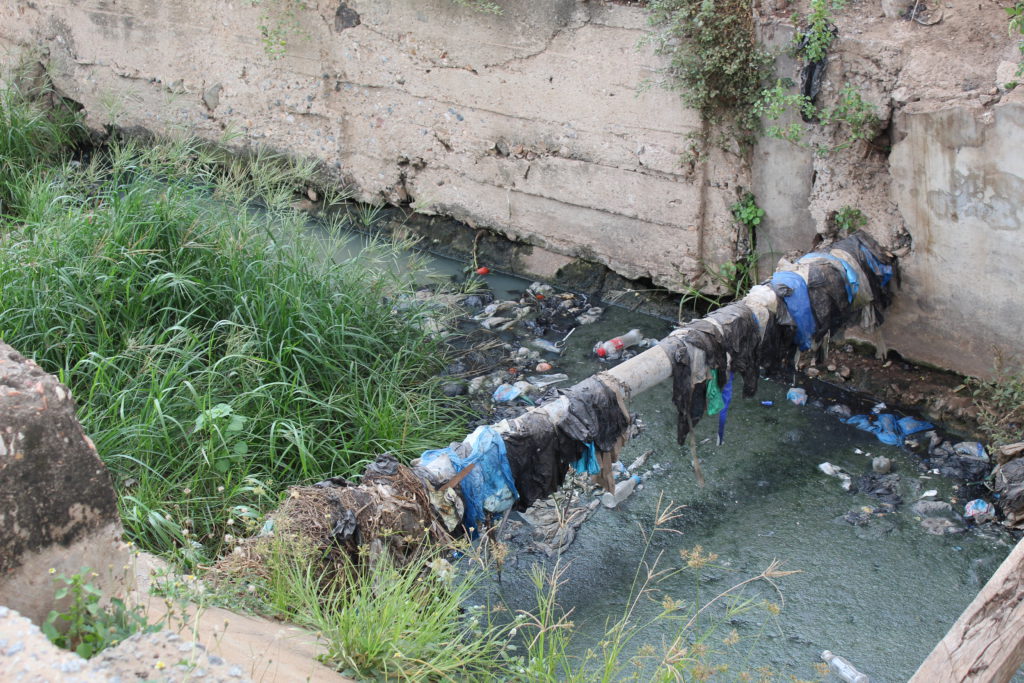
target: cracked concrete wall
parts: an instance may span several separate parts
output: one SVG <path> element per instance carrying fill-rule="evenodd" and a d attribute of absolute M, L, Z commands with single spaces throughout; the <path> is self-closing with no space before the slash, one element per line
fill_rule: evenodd
<path fill-rule="evenodd" d="M 10 0 L 0 4 L 0 49 L 33 47 L 45 52 L 57 87 L 83 105 L 91 126 L 111 123 L 163 133 L 186 131 L 233 146 L 263 145 L 321 161 L 335 176 L 352 183 L 363 199 L 407 203 L 420 212 L 446 215 L 535 246 L 532 273 L 546 278 L 577 257 L 601 263 L 629 278 L 645 278 L 676 291 L 735 255 L 736 228 L 728 207 L 749 187 L 768 211 L 758 239 L 765 273 L 781 251 L 807 251 L 841 206 L 861 208 L 881 243 L 904 248 L 905 283 L 880 337 L 906 357 L 973 374 L 990 374 L 998 355 L 1010 360 L 1020 352 L 1021 316 L 1012 314 L 1014 264 L 1024 261 L 1019 218 L 989 206 L 1015 188 L 1006 178 L 1022 178 L 1011 146 L 999 153 L 999 143 L 1022 134 L 1013 103 L 1024 104 L 1024 88 L 1006 91 L 1018 55 L 998 4 L 958 6 L 929 27 L 883 12 L 879 3 L 857 3 L 834 17 L 838 28 L 821 98 L 831 104 L 844 83 L 852 83 L 876 106 L 886 126 L 879 138 L 824 157 L 777 140 L 762 139 L 753 151 L 750 172 L 737 156 L 712 148 L 708 163 L 690 173 L 679 162 L 701 120 L 674 93 L 640 85 L 655 77 L 664 60 L 638 44 L 648 31 L 644 9 L 597 0 L 500 0 L 504 15 L 481 14 L 444 0 L 321 0 L 295 12 L 296 0 L 213 2 L 198 0 Z M 783 47 L 793 31 L 789 16 L 807 3 L 761 0 L 755 8 L 763 39 Z M 259 26 L 282 27 L 289 43 L 277 61 L 266 54 Z M 977 149 L 943 125 L 988 131 Z M 781 57 L 780 75 L 796 76 L 796 63 Z M 927 202 L 919 187 L 946 200 Z"/>
<path fill-rule="evenodd" d="M 913 292 L 913 297 L 897 297 L 890 319 L 882 330 L 886 342 L 902 346 L 915 339 L 914 351 L 919 359 L 974 375 L 988 376 L 999 363 L 1009 368 L 1021 367 L 1024 326 L 1019 281 L 1024 254 L 1024 157 L 1019 145 L 1024 139 L 1024 102 L 1007 102 L 987 109 L 979 103 L 935 111 L 916 111 L 911 107 L 900 113 L 898 125 L 905 135 L 891 152 L 892 196 L 914 234 L 914 256 L 904 260 L 904 291 Z"/>
<path fill-rule="evenodd" d="M 1016 40 L 1007 35 L 1007 16 L 996 2 L 934 6 L 922 24 L 906 17 L 913 4 L 904 2 L 897 13 L 883 11 L 884 2 L 852 5 L 834 17 L 839 34 L 831 49 L 819 105 L 834 106 L 839 89 L 850 83 L 876 108 L 883 130 L 871 143 L 861 141 L 840 152 L 822 155 L 778 140 L 760 139 L 753 155 L 753 188 L 767 214 L 759 236 L 759 251 L 772 253 L 761 264 L 771 266 L 779 252 L 809 250 L 818 234 L 832 234 L 834 213 L 846 206 L 863 211 L 869 231 L 899 254 L 904 280 L 884 325 L 872 334 L 854 328 L 849 334 L 899 352 L 908 359 L 983 377 L 992 376 L 1000 362 L 1008 369 L 1024 367 L 1024 317 L 1020 312 L 1016 281 L 1023 261 L 1024 195 L 1024 88 L 1009 88 L 1019 56 Z M 787 43 L 793 5 L 775 0 L 761 0 L 761 40 L 778 45 Z M 808 141 L 831 147 L 844 142 L 843 129 L 826 131 L 809 126 Z M 797 80 L 800 65 L 783 55 L 776 62 L 779 74 Z"/>
<path fill-rule="evenodd" d="M 230 131 L 241 135 L 232 145 L 261 144 L 319 160 L 358 189 L 362 199 L 409 203 L 420 212 L 445 214 L 562 255 L 561 264 L 577 256 L 599 262 L 629 278 L 648 278 L 677 290 L 701 274 L 703 260 L 716 264 L 733 257 L 735 232 L 728 209 L 747 179 L 741 163 L 722 154 L 708 177 L 687 177 L 679 163 L 690 133 L 701 126 L 698 115 L 682 106 L 676 94 L 643 85 L 663 64 L 650 47 L 637 47 L 648 30 L 641 8 L 576 0 L 502 0 L 502 16 L 478 13 L 447 0 L 374 0 L 322 1 L 290 14 L 288 0 L 271 3 L 131 0 L 11 1 L 0 7 L 0 43 L 45 47 L 58 88 L 83 105 L 93 127 L 111 123 L 163 133 L 185 128 L 214 141 Z M 288 45 L 276 61 L 264 52 L 259 25 L 287 27 Z"/>

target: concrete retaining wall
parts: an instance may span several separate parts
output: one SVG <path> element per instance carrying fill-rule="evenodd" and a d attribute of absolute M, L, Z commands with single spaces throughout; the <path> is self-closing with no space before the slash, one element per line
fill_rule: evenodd
<path fill-rule="evenodd" d="M 185 130 L 239 147 L 257 143 L 318 160 L 357 188 L 362 199 L 404 203 L 421 212 L 444 214 L 537 246 L 534 261 L 556 268 L 578 257 L 602 263 L 627 278 L 646 278 L 677 291 L 734 256 L 736 232 L 728 207 L 751 186 L 768 212 L 759 241 L 766 273 L 782 251 L 806 251 L 833 211 L 846 204 L 865 209 L 871 230 L 884 244 L 909 235 L 906 284 L 884 333 L 887 344 L 910 358 L 978 375 L 990 372 L 997 352 L 1010 359 L 1019 347 L 1020 317 L 1007 314 L 1017 262 L 1024 260 L 1020 214 L 1009 209 L 1011 192 L 1024 178 L 1011 148 L 996 154 L 999 139 L 1021 139 L 1021 93 L 988 94 L 1017 56 L 999 7 L 963 7 L 929 28 L 889 16 L 867 2 L 838 16 L 840 34 L 823 95 L 827 100 L 847 81 L 859 86 L 889 126 L 880 142 L 825 159 L 780 141 L 762 140 L 748 160 L 714 149 L 708 164 L 687 170 L 679 160 L 701 122 L 673 93 L 641 84 L 655 78 L 664 60 L 638 44 L 648 32 L 644 9 L 600 0 L 500 0 L 504 15 L 480 14 L 448 0 L 349 0 L 232 2 L 125 0 L 13 1 L 0 5 L 0 47 L 39 49 L 61 91 L 83 104 L 91 125 L 114 124 L 165 133 Z M 767 0 L 756 8 L 765 41 L 781 46 L 789 41 L 791 7 Z M 288 40 L 280 60 L 268 56 L 259 26 Z M 1004 209 L 987 208 L 992 197 L 1006 197 Z M 793 72 L 795 64 L 782 60 L 781 72 Z M 979 306 L 969 289 L 990 302 Z"/>

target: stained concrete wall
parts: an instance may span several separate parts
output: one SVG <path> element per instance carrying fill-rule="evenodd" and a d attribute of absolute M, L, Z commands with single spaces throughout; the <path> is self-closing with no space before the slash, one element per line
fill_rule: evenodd
<path fill-rule="evenodd" d="M 976 375 L 989 375 L 995 363 L 1020 364 L 1024 348 L 1024 308 L 1021 304 L 1020 274 L 1024 271 L 1024 103 L 1012 102 L 985 108 L 979 104 L 915 113 L 913 106 L 904 110 L 896 124 L 905 135 L 891 153 L 892 197 L 914 235 L 913 253 L 904 260 L 904 292 L 912 295 L 898 297 L 888 321 L 881 331 L 890 345 L 912 348 L 916 358 Z"/>
<path fill-rule="evenodd" d="M 781 141 L 761 140 L 748 161 L 714 148 L 708 164 L 689 170 L 679 161 L 700 121 L 673 93 L 643 86 L 665 62 L 639 43 L 648 33 L 644 9 L 597 0 L 500 0 L 503 16 L 476 13 L 449 0 L 322 0 L 292 13 L 294 1 L 118 0 L 14 0 L 0 4 L 0 48 L 37 48 L 64 94 L 82 103 L 93 127 L 111 123 L 168 134 L 185 130 L 231 146 L 264 145 L 322 161 L 336 176 L 352 183 L 363 199 L 385 199 L 427 213 L 445 214 L 534 245 L 538 274 L 545 275 L 579 257 L 603 263 L 620 274 L 680 290 L 704 272 L 734 257 L 736 232 L 728 207 L 751 186 L 768 212 L 759 242 L 766 273 L 780 251 L 806 251 L 833 211 L 847 204 L 864 210 L 882 243 L 905 246 L 906 283 L 883 331 L 885 342 L 908 357 L 965 372 L 987 375 L 998 352 L 1009 358 L 1019 349 L 1020 316 L 1008 315 L 1016 263 L 1024 260 L 1019 214 L 988 206 L 1022 179 L 1010 145 L 998 154 L 999 140 L 1020 139 L 1020 122 L 1010 104 L 1024 102 L 1022 94 L 995 90 L 1013 71 L 1016 48 L 1005 32 L 1005 14 L 996 6 L 963 7 L 929 28 L 888 16 L 870 2 L 836 15 L 839 31 L 822 96 L 827 103 L 844 83 L 854 83 L 875 106 L 888 128 L 881 141 L 822 158 Z M 763 39 L 782 45 L 788 41 L 790 4 L 763 0 L 756 9 Z M 288 43 L 280 60 L 267 55 L 259 26 L 283 27 Z"/>
<path fill-rule="evenodd" d="M 92 572 L 91 580 L 108 594 L 120 592 L 130 577 L 128 548 L 120 539 L 122 531 L 111 477 L 75 416 L 75 404 L 68 388 L 0 340 L 0 603 L 41 624 L 55 604 L 54 574 L 73 575 L 87 568 Z"/>
<path fill-rule="evenodd" d="M 320 1 L 289 15 L 289 2 L 209 2 L 205 0 L 84 0 L 73 2 L 14 2 L 0 6 L 0 42 L 45 47 L 59 89 L 84 104 L 92 125 L 110 123 L 168 133 L 183 126 L 213 140 L 230 131 L 242 135 L 234 144 L 258 143 L 320 160 L 357 187 L 363 199 L 411 203 L 418 211 L 445 214 L 563 254 L 562 264 L 578 256 L 602 262 L 629 278 L 649 277 L 661 285 L 678 288 L 701 273 L 700 261 L 731 259 L 735 232 L 727 212 L 746 176 L 738 160 L 716 164 L 714 178 L 687 178 L 678 162 L 700 120 L 669 91 L 643 85 L 663 64 L 650 47 L 637 47 L 646 32 L 646 17 L 638 8 L 575 0 L 504 0 L 502 16 L 478 13 L 447 0 L 380 0 Z M 289 41 L 280 60 L 266 55 L 259 25 L 284 28 Z"/>

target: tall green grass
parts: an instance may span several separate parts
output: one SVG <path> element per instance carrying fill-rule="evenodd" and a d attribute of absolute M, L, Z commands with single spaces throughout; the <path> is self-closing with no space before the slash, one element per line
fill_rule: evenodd
<path fill-rule="evenodd" d="M 358 472 L 361 463 L 386 450 L 406 456 L 455 437 L 457 426 L 433 379 L 442 364 L 443 349 L 421 329 L 422 307 L 395 311 L 393 300 L 412 291 L 415 273 L 390 267 L 399 247 L 376 242 L 355 260 L 335 262 L 335 239 L 309 235 L 304 216 L 288 209 L 289 191 L 304 179 L 269 159 L 252 159 L 243 178 L 236 166 L 214 166 L 200 146 L 183 141 L 145 149 L 122 143 L 91 165 L 52 164 L 64 141 L 45 116 L 17 121 L 22 130 L 0 152 L 0 166 L 18 170 L 6 178 L 8 193 L 19 198 L 0 225 L 0 337 L 67 382 L 78 402 L 80 419 L 116 478 L 124 523 L 131 537 L 148 550 L 179 553 L 196 562 L 215 556 L 227 535 L 240 535 L 273 503 L 285 485 Z M 10 120 L 16 110 L 4 100 L 4 116 Z M 246 200 L 263 202 L 264 209 L 255 212 Z"/>

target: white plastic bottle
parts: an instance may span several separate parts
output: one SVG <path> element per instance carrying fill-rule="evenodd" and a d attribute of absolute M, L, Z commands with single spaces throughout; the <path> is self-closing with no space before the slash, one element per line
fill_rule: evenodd
<path fill-rule="evenodd" d="M 643 339 L 643 336 L 639 329 L 633 329 L 621 336 L 613 338 L 607 341 L 597 343 L 593 350 L 596 355 L 601 358 L 615 359 L 619 357 L 624 349 L 640 343 Z"/>
<path fill-rule="evenodd" d="M 617 483 L 614 492 L 606 492 L 602 495 L 601 500 L 602 504 L 607 508 L 613 508 L 630 496 L 642 479 L 638 475 L 634 475 Z"/>
<path fill-rule="evenodd" d="M 870 683 L 870 679 L 867 675 L 860 672 L 846 659 L 833 653 L 828 650 L 821 652 L 821 659 L 826 662 L 831 672 L 848 683 Z"/>

